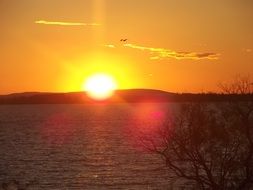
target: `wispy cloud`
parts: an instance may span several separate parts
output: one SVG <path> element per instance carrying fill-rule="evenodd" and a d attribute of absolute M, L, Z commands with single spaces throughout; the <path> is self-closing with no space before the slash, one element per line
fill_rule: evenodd
<path fill-rule="evenodd" d="M 106 45 L 101 45 L 108 48 L 116 48 L 116 46 L 112 44 L 104 44 Z"/>
<path fill-rule="evenodd" d="M 163 59 L 168 58 L 172 58 L 180 60 L 185 59 L 189 59 L 196 60 L 205 59 L 214 60 L 219 59 L 220 54 L 210 52 L 202 53 L 193 52 L 183 51 L 174 51 L 169 49 L 161 48 L 156 48 L 148 47 L 132 44 L 125 44 L 122 46 L 126 47 L 140 50 L 149 52 L 152 56 L 151 55 L 150 59 L 155 60 Z"/>
<path fill-rule="evenodd" d="M 36 20 L 35 23 L 36 24 L 52 25 L 65 26 L 98 26 L 101 24 L 95 23 L 88 23 L 72 22 L 68 22 L 54 21 L 38 20 Z"/>

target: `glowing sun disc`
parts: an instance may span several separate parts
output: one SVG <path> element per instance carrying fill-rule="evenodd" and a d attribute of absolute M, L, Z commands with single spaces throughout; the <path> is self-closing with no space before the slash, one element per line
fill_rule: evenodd
<path fill-rule="evenodd" d="M 84 85 L 84 89 L 87 93 L 87 95 L 93 99 L 98 100 L 104 100 L 112 96 L 114 92 L 114 91 L 117 87 L 115 80 L 110 76 L 109 75 L 101 74 L 97 74 L 88 78 Z"/>

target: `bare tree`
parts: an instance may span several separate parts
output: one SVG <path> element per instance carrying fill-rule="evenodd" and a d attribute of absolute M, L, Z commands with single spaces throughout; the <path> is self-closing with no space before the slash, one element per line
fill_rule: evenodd
<path fill-rule="evenodd" d="M 181 183 L 186 184 L 189 182 L 193 183 L 192 189 L 210 189 L 214 190 L 237 189 L 253 189 L 253 100 L 244 102 L 240 101 L 235 101 L 219 103 L 210 103 L 206 104 L 202 103 L 188 104 L 182 105 L 181 109 L 174 117 L 169 119 L 156 137 L 143 137 L 142 142 L 146 149 L 154 153 L 161 155 L 165 162 L 169 172 L 174 174 L 174 176 L 180 179 Z M 244 94 L 253 93 L 249 90 L 251 87 L 251 83 L 244 79 L 239 79 L 236 83 L 232 83 L 231 86 L 224 86 L 224 93 L 229 94 Z"/>
<path fill-rule="evenodd" d="M 222 93 L 229 94 L 252 94 L 253 92 L 253 83 L 249 75 L 245 76 L 238 75 L 234 77 L 232 81 L 226 82 L 225 82 L 218 84 L 219 88 L 220 88 Z"/>
<path fill-rule="evenodd" d="M 235 94 L 240 95 L 250 95 L 251 99 L 248 101 L 232 101 L 221 104 L 220 110 L 222 110 L 222 114 L 224 118 L 226 118 L 228 122 L 230 121 L 233 125 L 235 131 L 239 132 L 241 137 L 244 139 L 244 143 L 242 147 L 244 150 L 243 155 L 244 153 L 244 159 L 242 160 L 243 168 L 244 179 L 239 183 L 239 189 L 247 189 L 249 184 L 253 185 L 253 121 L 252 123 L 253 117 L 253 84 L 249 76 L 237 76 L 233 82 L 220 85 L 223 92 L 229 95 Z"/>

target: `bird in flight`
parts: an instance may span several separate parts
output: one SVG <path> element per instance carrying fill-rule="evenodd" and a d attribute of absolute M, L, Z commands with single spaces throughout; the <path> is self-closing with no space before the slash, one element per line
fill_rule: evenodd
<path fill-rule="evenodd" d="M 127 42 L 129 40 L 127 39 L 122 39 L 119 41 L 123 42 Z"/>

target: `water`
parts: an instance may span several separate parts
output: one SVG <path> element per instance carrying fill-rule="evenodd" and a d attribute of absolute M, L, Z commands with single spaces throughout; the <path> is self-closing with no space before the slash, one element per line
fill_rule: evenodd
<path fill-rule="evenodd" d="M 16 105 L 0 106 L 0 183 L 14 179 L 20 182 L 24 186 L 29 183 L 29 189 L 49 189 L 53 190 L 60 189 L 168 189 L 170 182 L 168 174 L 164 166 L 163 160 L 159 157 L 144 150 L 139 142 L 140 131 L 144 131 L 150 135 L 155 132 L 160 123 L 166 119 L 171 104 L 120 104 L 116 105 Z"/>

